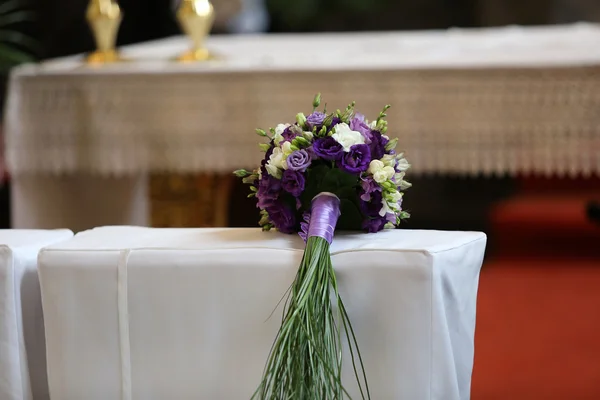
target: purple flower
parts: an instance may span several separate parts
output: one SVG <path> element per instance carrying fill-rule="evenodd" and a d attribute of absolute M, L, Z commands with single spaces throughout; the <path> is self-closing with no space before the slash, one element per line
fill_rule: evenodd
<path fill-rule="evenodd" d="M 342 122 L 341 118 L 335 117 L 332 119 L 332 122 L 329 127 L 328 126 L 327 132 L 331 131 L 336 125 Z"/>
<path fill-rule="evenodd" d="M 282 132 L 282 136 L 284 141 L 288 141 L 291 142 L 297 135 L 292 128 L 292 126 L 289 126 Z"/>
<path fill-rule="evenodd" d="M 381 192 L 382 190 L 380 186 L 374 181 L 372 177 L 366 177 L 368 178 L 363 178 L 361 181 L 361 186 L 364 192 L 360 197 L 362 201 L 367 201 L 367 202 L 371 200 L 371 193 L 377 191 Z"/>
<path fill-rule="evenodd" d="M 314 141 L 313 148 L 314 153 L 319 157 L 323 159 L 332 161 L 340 159 L 343 154 L 343 148 L 341 144 L 336 141 L 333 137 L 328 136 L 324 138 L 320 138 Z"/>
<path fill-rule="evenodd" d="M 310 166 L 311 162 L 311 158 L 309 154 L 306 150 L 302 149 L 303 150 L 297 150 L 293 152 L 288 156 L 287 161 L 288 167 L 290 170 L 303 172 Z"/>
<path fill-rule="evenodd" d="M 383 205 L 382 203 L 383 197 L 381 192 L 375 191 L 371 193 L 371 197 L 370 201 L 361 201 L 360 206 L 361 210 L 366 217 L 376 218 L 380 217 L 379 213 L 381 210 Z"/>
<path fill-rule="evenodd" d="M 372 159 L 381 159 L 385 153 L 385 147 L 389 140 L 384 137 L 379 131 L 372 131 L 372 137 L 371 142 L 369 146 L 371 151 Z"/>
<path fill-rule="evenodd" d="M 357 113 L 351 121 L 349 126 L 352 131 L 356 131 L 361 133 L 365 138 L 366 144 L 370 144 L 372 140 L 372 132 L 369 126 L 366 124 L 364 115 Z"/>
<path fill-rule="evenodd" d="M 383 217 L 380 217 L 376 218 L 369 218 L 364 220 L 362 224 L 362 228 L 368 232 L 371 233 L 376 233 L 382 230 L 387 222 L 387 220 Z"/>
<path fill-rule="evenodd" d="M 263 172 L 262 178 L 259 182 L 257 194 L 258 201 L 256 206 L 262 209 L 265 209 L 274 203 L 278 199 L 282 189 L 281 181 Z"/>
<path fill-rule="evenodd" d="M 363 229 L 371 233 L 375 233 L 381 231 L 384 227 L 386 223 L 390 222 L 396 224 L 396 218 L 395 214 L 391 213 L 386 213 L 386 215 L 382 217 L 378 216 L 374 218 L 371 218 L 364 220 L 362 225 Z"/>
<path fill-rule="evenodd" d="M 289 207 L 280 201 L 277 201 L 265 210 L 268 212 L 270 219 L 278 230 L 283 233 L 292 233 L 295 231 L 296 219 L 295 212 Z"/>
<path fill-rule="evenodd" d="M 344 171 L 353 174 L 358 174 L 365 171 L 369 168 L 369 164 L 371 160 L 371 153 L 368 145 L 364 144 L 357 144 L 350 147 L 350 151 L 344 154 L 338 162 L 338 166 Z"/>
<path fill-rule="evenodd" d="M 306 118 L 306 122 L 310 130 L 312 131 L 314 127 L 317 127 L 317 129 L 320 129 L 326 117 L 326 114 L 321 112 L 315 111 Z"/>
<path fill-rule="evenodd" d="M 283 172 L 283 175 L 281 180 L 281 184 L 284 190 L 291 194 L 295 197 L 299 197 L 303 191 L 305 186 L 305 179 L 304 175 L 300 172 L 289 169 Z"/>

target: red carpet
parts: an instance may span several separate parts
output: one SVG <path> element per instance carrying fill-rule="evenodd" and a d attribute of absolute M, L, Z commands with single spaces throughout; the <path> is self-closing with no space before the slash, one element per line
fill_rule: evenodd
<path fill-rule="evenodd" d="M 491 244 L 495 250 L 493 259 L 485 264 L 481 274 L 477 316 L 475 363 L 472 386 L 472 400 L 600 400 L 600 227 L 594 225 L 585 218 L 585 204 L 592 199 L 600 200 L 600 182 L 596 179 L 583 182 L 560 180 L 525 181 L 523 193 L 498 205 L 491 213 Z M 562 191 L 565 182 L 568 190 Z"/>

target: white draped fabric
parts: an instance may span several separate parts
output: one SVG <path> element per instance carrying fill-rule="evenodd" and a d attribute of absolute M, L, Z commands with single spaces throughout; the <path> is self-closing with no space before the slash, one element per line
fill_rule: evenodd
<path fill-rule="evenodd" d="M 390 136 L 398 136 L 414 167 L 414 173 L 510 174 L 531 172 L 599 174 L 600 168 L 600 26 L 594 24 L 414 32 L 227 36 L 211 37 L 207 45 L 220 59 L 209 63 L 180 65 L 169 60 L 187 48 L 187 40 L 178 37 L 124 48 L 122 53 L 132 61 L 93 69 L 83 65 L 79 56 L 19 67 L 12 73 L 6 116 L 6 151 L 9 170 L 14 175 L 40 173 L 122 175 L 163 171 L 174 172 L 228 172 L 237 167 L 253 167 L 259 158 L 253 129 L 292 119 L 298 111 L 310 112 L 311 97 L 319 91 L 331 107 L 343 107 L 354 99 L 363 113 L 374 116 L 388 102 L 394 106 L 389 112 Z"/>
<path fill-rule="evenodd" d="M 97 400 L 230 399 L 249 399 L 258 385 L 269 350 L 280 324 L 281 307 L 269 317 L 295 276 L 305 246 L 298 236 L 250 229 L 157 229 L 133 227 L 105 227 L 82 232 L 67 242 L 47 248 L 40 253 L 39 266 L 46 327 L 49 385 L 52 398 Z M 483 233 L 393 230 L 374 235 L 345 233 L 336 236 L 331 251 L 341 293 L 354 326 L 368 374 L 373 399 L 398 399 L 465 400 L 469 398 L 473 360 L 476 295 L 486 239 Z M 358 398 L 353 382 L 350 359 L 346 353 L 344 379 L 354 398 Z"/>
<path fill-rule="evenodd" d="M 46 366 L 44 324 L 37 268 L 37 256 L 40 248 L 69 238 L 74 234 L 67 230 L 45 231 L 23 230 L 0 230 L 0 400 L 49 400 Z"/>

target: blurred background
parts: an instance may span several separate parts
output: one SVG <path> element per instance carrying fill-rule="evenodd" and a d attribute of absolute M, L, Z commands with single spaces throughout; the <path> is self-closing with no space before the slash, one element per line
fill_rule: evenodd
<path fill-rule="evenodd" d="M 413 216 L 404 227 L 411 229 L 476 230 L 488 233 L 488 251 L 480 282 L 476 344 L 476 354 L 472 394 L 474 400 L 600 399 L 600 223 L 594 220 L 595 202 L 600 202 L 600 178 L 592 175 L 551 176 L 519 173 L 509 176 L 430 174 L 409 176 L 414 187 L 406 193 L 405 206 Z M 259 33 L 445 30 L 452 27 L 477 28 L 512 25 L 548 25 L 581 22 L 600 22 L 600 0 L 429 0 L 413 1 L 391 0 L 245 0 L 236 5 L 227 0 L 213 0 L 219 14 L 212 35 L 250 34 Z M 40 61 L 94 50 L 94 41 L 84 17 L 88 2 L 84 0 L 19 0 L 19 8 L 28 13 L 12 21 L 2 17 L 3 8 L 11 8 L 15 0 L 0 0 L 0 24 L 9 23 L 14 36 L 24 34 L 33 39 L 31 43 L 17 40 L 12 51 L 0 56 L 2 95 L 3 100 L 10 68 L 20 63 Z M 181 34 L 173 13 L 175 5 L 171 0 L 119 0 L 125 17 L 118 35 L 119 46 L 163 38 Z M 255 226 L 258 216 L 254 201 L 246 198 L 246 187 L 233 182 L 228 209 L 228 225 L 233 226 Z M 10 228 L 11 177 L 5 173 L 0 200 L 0 227 Z M 170 193 L 169 201 L 178 202 L 177 194 Z"/>

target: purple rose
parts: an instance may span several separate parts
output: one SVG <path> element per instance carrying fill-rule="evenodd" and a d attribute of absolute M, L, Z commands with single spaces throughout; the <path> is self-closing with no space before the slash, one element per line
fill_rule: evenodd
<path fill-rule="evenodd" d="M 312 131 L 315 126 L 318 129 L 320 129 L 326 117 L 326 114 L 321 112 L 315 111 L 306 118 L 306 122 L 310 130 Z"/>
<path fill-rule="evenodd" d="M 265 209 L 274 203 L 278 199 L 282 189 L 281 181 L 265 173 L 264 173 L 261 180 L 259 182 L 257 194 L 257 200 L 258 198 L 257 207 Z"/>
<path fill-rule="evenodd" d="M 370 201 L 371 199 L 371 193 L 377 191 L 381 192 L 381 187 L 374 181 L 372 177 L 366 177 L 368 178 L 363 178 L 361 181 L 361 186 L 364 192 L 360 197 L 362 201 Z"/>
<path fill-rule="evenodd" d="M 383 205 L 382 203 L 383 197 L 381 192 L 375 191 L 371 193 L 371 197 L 370 201 L 361 201 L 360 206 L 361 210 L 365 216 L 369 217 L 376 218 L 380 217 L 379 213 L 381 210 Z"/>
<path fill-rule="evenodd" d="M 293 152 L 288 156 L 287 161 L 288 167 L 290 170 L 304 172 L 310 166 L 311 162 L 311 158 L 309 154 L 306 150 L 302 149 L 301 150 L 297 150 Z"/>
<path fill-rule="evenodd" d="M 340 159 L 344 152 L 343 150 L 343 146 L 332 137 L 328 136 L 327 137 L 318 139 L 314 141 L 313 146 L 313 150 L 315 154 L 319 157 L 323 159 L 332 161 Z"/>
<path fill-rule="evenodd" d="M 356 144 L 351 147 L 349 152 L 345 153 L 342 157 L 338 162 L 339 168 L 346 172 L 353 174 L 358 174 L 365 171 L 369 168 L 369 164 L 371 160 L 371 153 L 368 145 L 364 144 Z"/>
<path fill-rule="evenodd" d="M 294 233 L 296 224 L 296 219 L 295 212 L 289 207 L 280 201 L 277 201 L 265 210 L 268 212 L 270 219 L 278 230 L 283 233 Z"/>
<path fill-rule="evenodd" d="M 384 137 L 379 131 L 372 131 L 372 137 L 371 142 L 369 146 L 371 151 L 372 159 L 381 159 L 385 153 L 385 147 L 389 141 L 389 140 Z"/>
<path fill-rule="evenodd" d="M 372 140 L 372 132 L 369 126 L 366 124 L 364 115 L 357 113 L 351 121 L 349 125 L 352 131 L 356 131 L 361 133 L 365 138 L 366 144 L 370 144 Z"/>
<path fill-rule="evenodd" d="M 299 197 L 303 191 L 305 186 L 305 179 L 304 175 L 300 172 L 289 169 L 283 172 L 283 175 L 281 180 L 281 184 L 284 190 L 291 194 L 295 197 Z"/>

